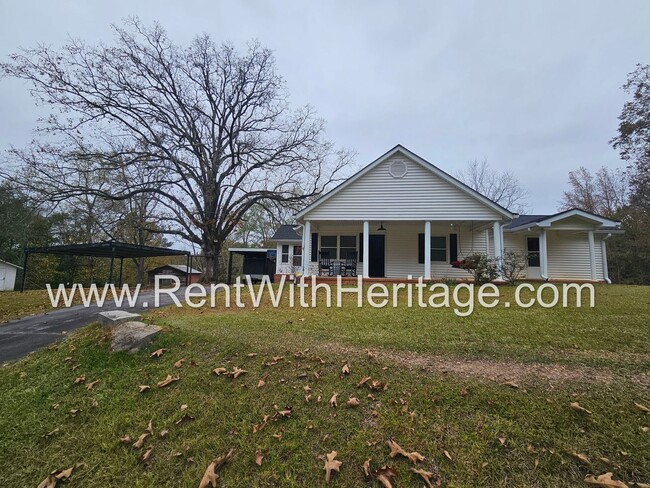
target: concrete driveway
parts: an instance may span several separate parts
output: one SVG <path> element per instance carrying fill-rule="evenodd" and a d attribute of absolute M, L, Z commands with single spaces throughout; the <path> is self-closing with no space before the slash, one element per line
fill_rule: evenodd
<path fill-rule="evenodd" d="M 82 305 L 66 308 L 55 309 L 49 312 L 19 319 L 0 325 L 0 363 L 16 360 L 31 352 L 42 348 L 65 337 L 66 333 L 97 321 L 97 314 L 102 311 L 107 311 L 120 309 L 135 312 L 152 309 L 154 302 L 154 291 L 144 291 L 139 294 L 136 304 L 131 308 L 125 300 L 121 307 L 117 307 L 111 302 L 107 302 L 101 309 L 95 305 L 87 308 Z M 172 305 L 174 300 L 165 293 L 160 293 L 160 307 Z M 181 288 L 176 294 L 182 303 L 184 288 Z M 143 307 L 144 301 L 149 306 Z"/>

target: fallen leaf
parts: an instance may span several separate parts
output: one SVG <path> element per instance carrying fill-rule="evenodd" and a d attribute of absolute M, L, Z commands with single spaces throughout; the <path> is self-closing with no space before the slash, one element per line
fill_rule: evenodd
<path fill-rule="evenodd" d="M 498 439 L 501 445 L 505 445 L 506 441 L 506 437 L 504 436 L 499 436 Z"/>
<path fill-rule="evenodd" d="M 150 389 L 150 386 L 148 385 L 139 385 L 139 393 L 142 393 Z"/>
<path fill-rule="evenodd" d="M 372 359 L 376 357 L 376 354 L 372 352 L 369 350 L 367 350 L 367 355 L 369 359 Z"/>
<path fill-rule="evenodd" d="M 120 438 L 120 442 L 121 442 L 125 444 L 131 444 L 132 442 L 132 440 L 130 436 L 128 435 L 126 435 Z"/>
<path fill-rule="evenodd" d="M 384 389 L 384 391 L 387 387 L 387 385 L 386 385 L 380 381 L 376 380 L 370 383 L 370 388 L 373 390 L 379 390 Z"/>
<path fill-rule="evenodd" d="M 150 356 L 151 358 L 156 357 L 160 357 L 165 351 L 166 353 L 166 349 L 162 348 L 160 349 L 158 349 L 151 353 Z"/>
<path fill-rule="evenodd" d="M 371 376 L 366 376 L 361 379 L 357 385 L 357 387 L 361 387 L 362 386 L 372 379 Z"/>
<path fill-rule="evenodd" d="M 227 371 L 227 369 L 223 367 L 218 367 L 212 370 L 213 373 L 218 376 L 226 373 Z"/>
<path fill-rule="evenodd" d="M 169 431 L 167 430 L 163 430 L 159 432 L 159 436 L 162 438 L 166 437 L 169 433 Z"/>
<path fill-rule="evenodd" d="M 391 440 L 387 441 L 387 443 L 391 451 L 389 455 L 392 458 L 397 457 L 395 456 L 400 455 L 404 456 L 406 453 L 395 441 L 391 439 Z"/>
<path fill-rule="evenodd" d="M 342 374 L 345 375 L 349 375 L 350 373 L 350 367 L 347 363 L 343 365 L 342 370 Z"/>
<path fill-rule="evenodd" d="M 450 454 L 447 450 L 443 450 L 444 455 L 445 455 L 451 462 L 452 458 Z"/>
<path fill-rule="evenodd" d="M 248 352 L 247 357 L 252 358 L 256 357 L 257 355 L 257 353 L 249 353 Z"/>
<path fill-rule="evenodd" d="M 261 388 L 265 386 L 266 384 L 267 383 L 263 380 L 261 379 L 258 381 L 257 388 Z"/>
<path fill-rule="evenodd" d="M 256 465 L 261 466 L 263 461 L 263 457 L 264 457 L 261 450 L 257 450 L 256 452 L 255 459 L 255 464 L 258 464 Z"/>
<path fill-rule="evenodd" d="M 153 435 L 154 431 L 153 433 L 152 419 L 149 420 L 146 430 L 145 428 L 145 432 L 149 432 L 148 433 Z"/>
<path fill-rule="evenodd" d="M 230 376 L 234 379 L 235 379 L 244 374 L 248 373 L 249 372 L 245 370 L 235 366 L 231 372 L 227 373 Z"/>
<path fill-rule="evenodd" d="M 575 451 L 567 449 L 566 451 L 565 449 L 565 453 L 577 460 L 583 463 L 588 465 L 591 464 L 591 463 L 588 457 L 584 454 L 579 453 Z"/>
<path fill-rule="evenodd" d="M 371 458 L 367 458 L 362 465 L 362 468 L 365 476 L 368 477 L 370 476 L 370 466 Z"/>
<path fill-rule="evenodd" d="M 279 361 L 284 359 L 284 356 L 274 356 L 272 359 L 273 361 L 277 363 Z"/>
<path fill-rule="evenodd" d="M 276 411 L 275 418 L 280 417 L 287 418 L 291 416 L 292 412 L 292 407 L 286 407 L 285 409 Z"/>
<path fill-rule="evenodd" d="M 356 407 L 360 405 L 359 399 L 355 397 L 351 397 L 347 400 L 346 405 L 349 407 Z"/>
<path fill-rule="evenodd" d="M 433 488 L 434 486 L 431 480 L 435 478 L 437 478 L 436 477 L 435 473 L 426 471 L 422 469 L 410 468 L 410 471 L 414 473 L 419 475 L 424 481 L 427 487 L 429 488 Z"/>
<path fill-rule="evenodd" d="M 343 463 L 335 459 L 338 453 L 335 450 L 326 455 L 326 461 L 323 469 L 327 472 L 325 478 L 326 482 L 330 482 L 331 472 L 334 471 L 339 472 L 340 467 Z"/>
<path fill-rule="evenodd" d="M 396 476 L 396 472 L 390 467 L 385 466 L 374 472 L 375 477 L 381 484 L 385 488 L 393 488 L 392 482 L 392 478 Z"/>
<path fill-rule="evenodd" d="M 63 470 L 56 474 L 55 473 L 55 478 L 58 480 L 67 480 L 72 474 L 74 467 L 70 467 L 69 469 Z"/>
<path fill-rule="evenodd" d="M 144 433 L 140 435 L 138 439 L 134 444 L 133 442 L 133 446 L 135 449 L 139 449 L 142 448 L 144 444 L 144 440 L 151 434 L 149 433 Z"/>
<path fill-rule="evenodd" d="M 569 404 L 571 408 L 576 411 L 585 413 L 590 415 L 593 413 L 592 412 L 580 406 L 578 402 L 573 402 Z"/>
<path fill-rule="evenodd" d="M 48 477 L 41 482 L 38 486 L 37 488 L 55 488 L 57 483 L 57 478 L 53 475 L 48 475 Z"/>
<path fill-rule="evenodd" d="M 609 459 L 605 457 L 599 457 L 599 460 L 605 464 L 613 467 L 620 468 L 620 466 L 616 463 Z"/>
<path fill-rule="evenodd" d="M 182 366 L 185 361 L 185 359 L 180 359 L 174 363 L 174 367 L 177 368 L 183 367 Z"/>
<path fill-rule="evenodd" d="M 282 434 L 273 434 L 272 437 L 278 440 L 281 440 L 282 438 Z"/>
<path fill-rule="evenodd" d="M 516 382 L 512 381 L 507 381 L 509 382 L 505 382 L 504 385 L 509 386 L 516 389 L 520 388 L 520 387 Z"/>
<path fill-rule="evenodd" d="M 584 480 L 586 483 L 609 488 L 627 488 L 628 485 L 621 481 L 613 480 L 612 478 L 613 474 L 610 472 L 597 476 L 591 475 L 587 475 Z"/>
<path fill-rule="evenodd" d="M 425 460 L 425 457 L 420 454 L 421 453 L 415 452 L 409 452 L 411 453 L 406 453 L 403 455 L 407 458 L 414 464 Z"/>
<path fill-rule="evenodd" d="M 338 393 L 334 393 L 330 399 L 329 401 L 329 405 L 332 407 L 336 407 L 338 406 L 337 399 Z"/>
<path fill-rule="evenodd" d="M 227 454 L 216 458 L 209 464 L 199 484 L 199 488 L 207 488 L 211 484 L 213 488 L 217 487 L 216 486 L 216 480 L 218 479 L 217 470 L 224 464 L 232 459 L 234 454 L 234 449 L 231 449 Z"/>
<path fill-rule="evenodd" d="M 74 384 L 78 384 L 83 383 L 86 381 L 86 377 L 85 375 L 81 375 L 74 380 Z"/>
<path fill-rule="evenodd" d="M 153 447 L 151 447 L 141 456 L 140 460 L 143 464 L 148 465 L 150 461 L 150 459 L 153 449 Z"/>
<path fill-rule="evenodd" d="M 183 411 L 187 410 L 188 409 L 188 405 L 187 404 L 183 404 L 180 406 L 180 410 Z"/>
<path fill-rule="evenodd" d="M 175 422 L 175 425 L 180 426 L 184 425 L 189 422 L 194 420 L 196 418 L 192 416 L 187 414 L 184 414 L 180 419 Z"/>
<path fill-rule="evenodd" d="M 75 416 L 80 412 L 81 412 L 81 409 L 72 409 L 68 411 L 69 415 L 74 417 Z"/>
<path fill-rule="evenodd" d="M 634 402 L 634 405 L 640 410 L 646 413 L 650 414 L 650 408 L 646 407 L 646 406 L 636 402 Z"/>
<path fill-rule="evenodd" d="M 158 387 L 165 387 L 174 382 L 179 380 L 181 378 L 178 376 L 167 375 L 166 379 L 159 382 L 157 384 Z"/>
<path fill-rule="evenodd" d="M 641 427 L 641 431 L 645 433 L 646 433 L 650 432 L 650 427 L 644 426 L 645 427 Z"/>

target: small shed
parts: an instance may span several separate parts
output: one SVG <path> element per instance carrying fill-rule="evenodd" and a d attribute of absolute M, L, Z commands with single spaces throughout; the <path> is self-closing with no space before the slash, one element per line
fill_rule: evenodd
<path fill-rule="evenodd" d="M 15 282 L 17 270 L 23 268 L 14 264 L 1 260 L 0 261 L 0 291 L 13 291 L 15 286 Z"/>
<path fill-rule="evenodd" d="M 185 265 L 167 264 L 148 270 L 148 283 L 153 286 L 155 282 L 155 277 L 161 275 L 170 275 L 177 276 L 183 284 L 188 283 L 196 283 L 200 280 L 201 271 L 189 267 Z M 172 280 L 161 280 L 160 283 L 166 285 L 173 284 Z"/>
<path fill-rule="evenodd" d="M 271 281 L 274 279 L 276 255 L 276 249 L 258 248 L 229 248 L 228 273 L 228 283 L 232 283 L 232 260 L 233 254 L 238 254 L 244 257 L 242 272 L 243 275 L 250 275 L 252 280 L 261 280 L 265 275 L 269 276 Z"/>

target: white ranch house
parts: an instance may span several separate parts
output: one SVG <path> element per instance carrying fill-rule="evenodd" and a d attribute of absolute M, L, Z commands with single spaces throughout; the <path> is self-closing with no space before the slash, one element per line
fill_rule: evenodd
<path fill-rule="evenodd" d="M 499 259 L 507 249 L 528 253 L 527 278 L 546 280 L 576 280 L 608 282 L 606 240 L 612 235 L 621 232 L 620 223 L 577 209 L 570 210 L 552 215 L 517 215 L 495 203 L 402 146 L 398 145 L 295 215 L 297 225 L 282 225 L 273 238 L 277 245 L 276 275 L 289 274 L 319 275 L 319 251 L 326 251 L 334 262 L 343 260 L 349 251 L 356 251 L 358 258 L 357 273 L 367 278 L 401 279 L 422 277 L 426 279 L 469 279 L 468 271 L 452 267 L 451 263 L 474 253 L 484 253 Z"/>

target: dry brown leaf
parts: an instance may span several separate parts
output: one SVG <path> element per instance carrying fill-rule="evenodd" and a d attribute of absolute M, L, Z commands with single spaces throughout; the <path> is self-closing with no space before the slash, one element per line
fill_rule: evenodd
<path fill-rule="evenodd" d="M 577 460 L 585 464 L 590 465 L 591 463 L 589 459 L 585 454 L 579 453 L 575 451 L 567 449 L 565 453 Z"/>
<path fill-rule="evenodd" d="M 397 457 L 395 456 L 400 455 L 404 456 L 406 454 L 404 450 L 393 440 L 392 439 L 387 441 L 387 443 L 391 451 L 389 455 L 392 458 Z"/>
<path fill-rule="evenodd" d="M 323 469 L 327 472 L 325 478 L 326 482 L 329 482 L 331 477 L 331 472 L 334 471 L 339 472 L 340 467 L 343 463 L 335 459 L 338 453 L 335 450 L 326 455 L 326 461 Z"/>
<path fill-rule="evenodd" d="M 506 437 L 504 436 L 499 436 L 498 439 L 501 445 L 505 445 L 506 441 Z"/>
<path fill-rule="evenodd" d="M 641 431 L 645 433 L 649 433 L 650 431 L 650 427 L 644 426 L 645 427 L 641 427 Z"/>
<path fill-rule="evenodd" d="M 165 429 L 159 432 L 159 437 L 163 438 L 167 436 L 169 433 L 169 431 Z"/>
<path fill-rule="evenodd" d="M 412 452 L 408 453 L 404 453 L 404 456 L 407 458 L 414 464 L 425 460 L 425 457 L 420 454 L 421 453 L 415 452 Z"/>
<path fill-rule="evenodd" d="M 620 466 L 616 463 L 609 459 L 605 457 L 599 457 L 599 460 L 605 464 L 613 467 L 620 468 Z"/>
<path fill-rule="evenodd" d="M 55 474 L 55 478 L 58 480 L 66 480 L 71 476 L 74 469 L 74 467 L 73 467 L 68 468 L 68 469 L 60 471 L 59 473 Z"/>
<path fill-rule="evenodd" d="M 226 373 L 227 371 L 227 369 L 223 367 L 218 367 L 212 370 L 213 373 L 218 376 Z"/>
<path fill-rule="evenodd" d="M 367 350 L 367 355 L 369 359 L 372 359 L 376 357 L 376 354 L 369 350 Z"/>
<path fill-rule="evenodd" d="M 252 358 L 253 358 L 257 356 L 257 353 L 250 352 L 252 353 L 248 353 L 247 356 L 247 357 Z"/>
<path fill-rule="evenodd" d="M 249 372 L 245 370 L 235 366 L 231 372 L 227 373 L 230 376 L 234 379 L 235 379 L 244 374 L 248 373 Z"/>
<path fill-rule="evenodd" d="M 598 476 L 591 475 L 587 475 L 584 480 L 586 483 L 596 485 L 601 487 L 614 488 L 628 488 L 628 485 L 621 481 L 614 480 L 612 479 L 613 473 L 609 472 Z"/>
<path fill-rule="evenodd" d="M 278 440 L 281 440 L 282 438 L 282 434 L 281 434 L 275 433 L 277 434 L 273 434 L 272 437 Z"/>
<path fill-rule="evenodd" d="M 158 349 L 151 353 L 150 356 L 152 358 L 156 357 L 157 358 L 161 356 L 165 351 L 166 353 L 166 349 L 162 348 L 160 349 Z"/>
<path fill-rule="evenodd" d="M 131 444 L 132 442 L 132 440 L 130 436 L 128 435 L 126 435 L 120 438 L 120 442 L 121 442 L 125 444 Z"/>
<path fill-rule="evenodd" d="M 180 410 L 183 411 L 187 410 L 188 409 L 188 405 L 187 404 L 183 404 L 180 406 Z"/>
<path fill-rule="evenodd" d="M 85 375 L 81 375 L 74 380 L 74 384 L 78 384 L 83 383 L 86 381 L 86 377 Z"/>
<path fill-rule="evenodd" d="M 396 476 L 396 472 L 390 467 L 384 466 L 374 472 L 374 476 L 380 483 L 384 488 L 393 488 L 392 482 L 392 478 Z"/>
<path fill-rule="evenodd" d="M 55 476 L 50 474 L 50 475 L 39 484 L 37 488 L 55 488 L 57 483 L 57 480 Z"/>
<path fill-rule="evenodd" d="M 180 426 L 184 425 L 189 422 L 194 420 L 196 418 L 192 416 L 187 414 L 184 414 L 180 419 L 175 422 L 175 425 Z"/>
<path fill-rule="evenodd" d="M 218 479 L 217 470 L 224 464 L 232 459 L 234 454 L 234 449 L 231 449 L 227 454 L 216 458 L 209 464 L 199 484 L 199 488 L 207 488 L 211 484 L 213 488 L 217 487 L 216 486 L 216 480 Z"/>
<path fill-rule="evenodd" d="M 256 452 L 255 459 L 255 464 L 258 464 L 256 465 L 261 466 L 263 461 L 263 457 L 264 457 L 261 450 L 257 450 Z"/>
<path fill-rule="evenodd" d="M 154 431 L 153 433 L 152 419 L 149 420 L 146 430 L 145 428 L 145 432 L 149 432 L 148 433 L 153 435 Z"/>
<path fill-rule="evenodd" d="M 185 361 L 185 359 L 180 359 L 174 363 L 174 367 L 177 368 L 183 367 L 182 366 Z"/>
<path fill-rule="evenodd" d="M 258 381 L 257 388 L 261 388 L 265 386 L 266 384 L 267 383 L 263 380 L 261 379 Z"/>
<path fill-rule="evenodd" d="M 592 412 L 579 405 L 579 403 L 577 402 L 572 402 L 571 401 L 570 406 L 573 410 L 591 415 L 593 413 Z"/>
<path fill-rule="evenodd" d="M 337 399 L 338 393 L 335 392 L 332 396 L 329 401 L 329 405 L 332 407 L 336 407 L 338 406 Z"/>
<path fill-rule="evenodd" d="M 97 384 L 101 381 L 100 380 L 96 380 L 92 382 L 85 385 L 86 389 L 88 390 L 92 390 L 96 384 Z"/>
<path fill-rule="evenodd" d="M 166 379 L 159 382 L 157 384 L 158 387 L 165 387 L 174 382 L 179 380 L 180 378 L 178 375 L 174 376 L 170 375 L 167 375 Z"/>
<path fill-rule="evenodd" d="M 74 417 L 75 416 L 80 412 L 81 412 L 81 409 L 72 409 L 68 411 L 69 415 Z"/>
<path fill-rule="evenodd" d="M 519 384 L 513 381 L 507 381 L 509 382 L 505 382 L 504 385 L 509 386 L 516 389 L 520 388 Z"/>
<path fill-rule="evenodd" d="M 138 439 L 133 445 L 134 448 L 138 449 L 142 448 L 144 444 L 144 440 L 151 434 L 149 433 L 144 433 L 140 435 Z"/>
<path fill-rule="evenodd" d="M 377 391 L 380 390 L 384 390 L 387 388 L 387 384 L 382 383 L 381 381 L 375 380 L 370 383 L 370 388 Z"/>
<path fill-rule="evenodd" d="M 359 399 L 355 397 L 351 397 L 347 400 L 346 405 L 349 407 L 356 407 L 360 405 Z"/>
<path fill-rule="evenodd" d="M 150 389 L 150 386 L 148 385 L 139 385 L 139 393 L 142 393 Z"/>
<path fill-rule="evenodd" d="M 153 447 L 151 447 L 141 456 L 140 460 L 143 464 L 148 465 L 150 461 L 151 456 L 153 449 Z"/>
<path fill-rule="evenodd" d="M 284 359 L 284 356 L 275 356 L 271 359 L 276 363 Z"/>
<path fill-rule="evenodd" d="M 275 417 L 277 418 L 281 417 L 283 418 L 287 418 L 291 416 L 292 412 L 292 407 L 285 407 L 285 409 L 276 411 Z"/>
<path fill-rule="evenodd" d="M 370 476 L 370 466 L 371 458 L 367 458 L 362 465 L 362 468 L 365 476 L 368 477 Z"/>
<path fill-rule="evenodd" d="M 348 363 L 347 363 L 343 365 L 342 370 L 342 374 L 345 375 L 349 375 L 350 373 L 350 367 Z"/>
<path fill-rule="evenodd" d="M 443 450 L 443 453 L 450 461 L 453 460 L 451 455 L 450 454 L 447 450 Z"/>
<path fill-rule="evenodd" d="M 414 473 L 419 475 L 424 481 L 427 487 L 428 488 L 434 488 L 434 485 L 433 485 L 431 480 L 437 477 L 435 473 L 426 471 L 422 469 L 410 468 L 410 471 Z M 438 485 L 441 483 L 437 483 Z"/>
<path fill-rule="evenodd" d="M 634 401 L 634 405 L 640 410 L 646 413 L 650 414 L 650 408 L 649 408 L 642 404 L 635 402 Z"/>
<path fill-rule="evenodd" d="M 372 379 L 371 376 L 366 376 L 361 379 L 357 385 L 357 387 L 361 387 L 362 386 Z"/>

